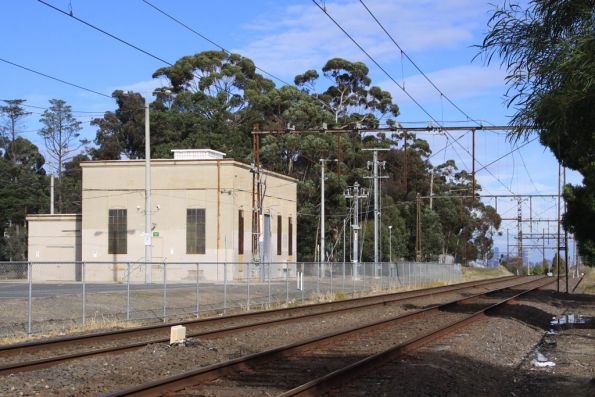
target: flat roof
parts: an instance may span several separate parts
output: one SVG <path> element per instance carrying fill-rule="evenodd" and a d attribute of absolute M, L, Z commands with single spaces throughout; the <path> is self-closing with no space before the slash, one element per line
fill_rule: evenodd
<path fill-rule="evenodd" d="M 28 221 L 34 220 L 37 221 L 44 221 L 67 220 L 78 220 L 82 218 L 82 215 L 77 213 L 78 214 L 27 214 L 26 219 Z"/>
<path fill-rule="evenodd" d="M 151 166 L 158 166 L 193 165 L 199 165 L 222 163 L 250 170 L 252 166 L 232 159 L 213 159 L 191 160 L 159 159 L 151 159 Z M 142 159 L 136 159 L 134 160 L 96 160 L 82 161 L 80 164 L 81 168 L 90 167 L 129 166 L 144 166 L 146 160 Z M 298 179 L 279 173 L 262 168 L 261 171 L 265 174 L 298 183 Z"/>

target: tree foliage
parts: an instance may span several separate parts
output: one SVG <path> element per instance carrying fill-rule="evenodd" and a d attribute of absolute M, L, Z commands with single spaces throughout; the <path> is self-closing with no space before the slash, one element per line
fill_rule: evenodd
<path fill-rule="evenodd" d="M 0 230 L 4 231 L 0 238 L 0 260 L 27 260 L 26 239 L 26 215 L 31 214 L 47 212 L 49 200 L 48 196 L 49 184 L 43 168 L 45 160 L 38 151 L 37 147 L 27 140 L 19 136 L 0 160 L 0 219 Z M 11 161 L 12 152 L 15 156 L 16 162 Z"/>
<path fill-rule="evenodd" d="M 5 152 L 9 153 L 11 161 L 15 162 L 16 153 L 14 145 L 15 140 L 17 139 L 19 123 L 22 119 L 31 113 L 24 110 L 22 106 L 26 100 L 20 99 L 15 99 L 11 100 L 3 100 L 5 105 L 0 106 L 0 113 L 5 119 L 4 125 L 0 126 L 0 148 Z M 9 144 L 12 149 L 8 149 Z"/>
<path fill-rule="evenodd" d="M 53 99 L 49 101 L 50 103 L 50 108 L 44 111 L 40 120 L 44 127 L 39 131 L 39 135 L 43 138 L 48 155 L 56 162 L 56 168 L 58 176 L 58 192 L 57 203 L 59 212 L 63 212 L 63 199 L 64 193 L 63 180 L 62 176 L 64 163 L 68 160 L 84 145 L 88 142 L 84 139 L 80 139 L 81 122 L 72 116 L 71 106 L 67 105 L 65 101 L 58 99 Z"/>
<path fill-rule="evenodd" d="M 435 260 L 440 254 L 451 254 L 460 262 L 486 256 L 492 249 L 492 234 L 500 226 L 500 219 L 493 208 L 476 201 L 459 199 L 458 194 L 471 189 L 471 174 L 459 169 L 452 159 L 435 166 L 430 162 L 431 150 L 428 142 L 412 134 L 404 134 L 396 130 L 389 134 L 371 134 L 364 131 L 382 125 L 395 126 L 399 109 L 389 93 L 373 85 L 366 64 L 338 58 L 330 59 L 319 71 L 309 70 L 295 77 L 297 87 L 278 87 L 258 73 L 252 61 L 239 55 L 216 51 L 208 51 L 179 59 L 173 66 L 157 70 L 154 75 L 170 83 L 154 92 L 156 100 L 150 103 L 151 157 L 167 158 L 175 148 L 213 148 L 241 161 L 250 162 L 253 124 L 258 123 L 262 129 L 315 129 L 321 131 L 307 134 L 275 134 L 262 137 L 260 157 L 264 167 L 296 178 L 298 182 L 298 260 L 314 260 L 320 232 L 320 159 L 335 160 L 327 163 L 325 188 L 327 258 L 337 261 L 350 258 L 351 246 L 350 238 L 353 213 L 352 202 L 344 197 L 344 190 L 355 183 L 371 191 L 369 148 L 388 148 L 380 156 L 386 162 L 382 172 L 387 178 L 382 181 L 380 200 L 382 204 L 380 238 L 381 260 L 415 259 L 416 195 L 429 196 L 432 172 L 434 172 L 433 192 L 446 199 L 435 199 L 432 207 L 426 199 L 421 202 L 422 247 L 424 260 Z M 90 122 L 96 127 L 95 146 L 87 151 L 92 159 L 144 159 L 145 100 L 139 93 L 114 91 L 117 108 Z M 32 198 L 16 204 L 12 188 L 0 189 L 0 201 L 7 200 L 13 204 L 0 221 L 3 225 L 24 224 L 24 214 L 44 210 L 47 205 L 48 180 L 43 171 L 44 159 L 30 142 L 17 138 L 14 142 L 16 165 L 4 158 L 0 164 L 7 187 L 21 180 L 28 180 L 26 190 L 17 194 Z M 62 163 L 62 209 L 69 212 L 80 212 L 81 177 L 80 162 L 90 158 L 82 153 Z M 373 198 L 360 201 L 361 260 L 372 261 Z M 329 134 L 325 126 L 347 131 L 341 134 Z M 406 162 L 409 171 L 406 180 L 403 171 Z M 67 105 L 61 102 L 62 110 L 69 112 Z M 35 195 L 29 188 L 39 190 Z M 78 125 L 73 124 L 74 135 Z"/>
<path fill-rule="evenodd" d="M 480 47 L 488 62 L 495 56 L 499 57 L 502 65 L 508 70 L 507 80 L 509 105 L 516 110 L 511 123 L 517 127 L 513 136 L 519 138 L 537 132 L 541 142 L 551 150 L 562 165 L 580 172 L 584 178 L 582 186 L 567 185 L 564 190 L 569 209 L 563 220 L 565 228 L 576 235 L 582 256 L 595 258 L 595 230 L 593 226 L 595 219 L 595 123 L 595 30 L 595 8 L 592 0 L 531 0 L 525 8 L 515 2 L 507 2 L 495 9 L 489 23 L 489 31 Z"/>

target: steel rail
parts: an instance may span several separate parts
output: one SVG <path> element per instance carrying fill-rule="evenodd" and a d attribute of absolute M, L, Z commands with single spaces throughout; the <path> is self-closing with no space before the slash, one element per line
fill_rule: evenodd
<path fill-rule="evenodd" d="M 490 312 L 495 311 L 503 306 L 512 302 L 521 296 L 554 283 L 555 279 L 533 288 L 528 289 L 487 307 L 479 310 L 461 320 L 454 321 L 439 329 L 429 332 L 383 351 L 367 357 L 340 369 L 334 371 L 316 379 L 281 394 L 276 397 L 312 396 L 316 396 L 351 379 L 361 376 L 368 371 L 388 361 L 393 360 L 405 353 L 409 353 L 475 322 L 484 317 Z"/>
<path fill-rule="evenodd" d="M 581 282 L 583 281 L 584 276 L 585 275 L 581 276 L 579 280 L 577 282 L 573 288 L 571 292 L 574 293 Z"/>
<path fill-rule="evenodd" d="M 419 317 L 425 316 L 433 312 L 440 311 L 463 302 L 467 302 L 479 299 L 488 294 L 508 290 L 512 288 L 535 283 L 544 279 L 543 277 L 511 286 L 504 287 L 458 299 L 445 303 L 399 315 L 395 317 L 359 326 L 309 339 L 261 352 L 244 356 L 224 362 L 211 365 L 187 372 L 114 391 L 99 395 L 103 397 L 139 396 L 160 396 L 164 394 L 171 393 L 203 383 L 211 381 L 226 375 L 233 374 L 243 370 L 254 371 L 254 365 L 269 360 L 274 357 L 290 356 L 298 351 L 309 351 L 324 345 L 333 344 L 358 334 L 383 329 Z M 553 282 L 548 280 L 546 284 L 540 284 L 536 289 Z M 515 297 L 520 295 L 515 293 Z"/>
<path fill-rule="evenodd" d="M 274 314 L 285 314 L 289 316 L 301 310 L 309 310 L 319 308 L 331 308 L 351 302 L 361 302 L 365 304 L 369 301 L 381 300 L 406 299 L 425 296 L 444 291 L 454 291 L 469 287 L 514 279 L 517 276 L 506 276 L 496 278 L 479 280 L 425 289 L 421 289 L 380 295 L 369 296 L 340 301 L 328 302 L 293 307 L 251 312 L 219 317 L 191 320 L 131 328 L 120 330 L 98 332 L 89 334 L 69 336 L 33 341 L 24 342 L 0 346 L 0 358 L 29 351 L 37 352 L 43 349 L 59 348 L 74 344 L 104 341 L 109 341 L 122 336 L 127 337 L 163 330 L 169 330 L 172 325 L 197 326 L 225 322 L 259 316 L 268 316 Z"/>
<path fill-rule="evenodd" d="M 282 324 L 287 322 L 298 321 L 310 318 L 326 316 L 346 311 L 357 310 L 368 307 L 390 304 L 419 297 L 433 296 L 496 283 L 504 282 L 509 280 L 509 277 L 504 280 L 479 280 L 470 285 L 459 286 L 455 289 L 449 289 L 413 296 L 397 296 L 390 299 L 385 299 L 378 301 L 354 306 L 350 306 L 319 312 L 309 313 L 234 326 L 198 332 L 189 332 L 187 337 L 213 338 L 261 327 Z M 90 350 L 35 360 L 26 361 L 0 366 L 0 376 L 50 367 L 66 361 L 103 354 L 113 354 L 120 353 L 141 348 L 149 344 L 168 342 L 169 337 L 162 337 L 124 345 Z M 346 303 L 349 301 L 342 301 L 340 302 Z M 260 312 L 266 315 L 267 312 Z M 516 285 L 508 286 L 513 287 Z"/>

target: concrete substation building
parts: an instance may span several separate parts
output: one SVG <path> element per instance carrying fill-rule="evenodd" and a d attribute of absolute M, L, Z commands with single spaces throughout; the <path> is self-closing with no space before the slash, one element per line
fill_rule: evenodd
<path fill-rule="evenodd" d="M 85 262 L 85 281 L 124 281 L 127 276 L 127 263 L 131 261 L 131 280 L 143 280 L 147 278 L 145 262 L 145 243 L 150 242 L 152 250 L 151 280 L 162 280 L 163 262 L 168 263 L 167 278 L 173 280 L 195 279 L 218 280 L 223 276 L 215 263 L 228 263 L 226 279 L 245 278 L 243 263 L 256 260 L 275 263 L 270 270 L 275 274 L 286 272 L 295 273 L 295 265 L 287 264 L 295 261 L 297 230 L 297 181 L 284 175 L 260 169 L 262 204 L 260 258 L 252 258 L 253 175 L 255 170 L 250 166 L 224 157 L 223 153 L 208 149 L 173 150 L 174 159 L 151 159 L 152 234 L 148 239 L 145 233 L 145 160 L 82 161 L 82 214 L 29 215 L 29 262 L 61 262 L 36 265 L 36 278 L 48 280 L 81 280 L 81 262 Z M 185 265 L 175 266 L 176 262 L 201 263 L 198 276 L 194 267 Z"/>

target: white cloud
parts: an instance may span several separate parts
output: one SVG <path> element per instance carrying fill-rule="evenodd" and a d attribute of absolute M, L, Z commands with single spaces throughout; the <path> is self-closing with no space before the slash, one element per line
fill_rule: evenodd
<path fill-rule="evenodd" d="M 146 80 L 140 81 L 117 87 L 111 87 L 106 90 L 111 93 L 115 90 L 131 91 L 140 93 L 141 95 L 152 94 L 155 89 L 166 86 L 168 82 L 162 78 L 155 78 L 157 79 Z"/>
<path fill-rule="evenodd" d="M 488 90 L 503 86 L 505 72 L 497 68 L 493 67 L 488 68 L 475 65 L 464 65 L 456 67 L 440 70 L 430 73 L 426 75 L 452 100 L 474 97 L 483 94 Z M 399 84 L 404 84 L 406 90 L 418 101 L 439 100 L 440 96 L 421 74 L 417 74 L 409 77 L 405 77 L 404 81 L 399 81 Z M 396 103 L 407 103 L 412 101 L 391 81 L 385 81 L 378 84 L 391 92 Z"/>
<path fill-rule="evenodd" d="M 266 18 L 244 26 L 252 34 L 258 37 L 248 45 L 234 50 L 254 60 L 261 67 L 275 74 L 288 75 L 292 76 L 310 68 L 317 68 L 330 57 L 341 57 L 369 61 L 338 28 L 314 4 L 289 6 L 280 15 Z M 408 0 L 399 2 L 367 1 L 368 6 L 407 52 L 411 54 L 421 51 L 436 49 L 454 48 L 471 39 L 485 9 L 485 4 L 471 0 L 452 0 L 448 1 L 430 0 L 420 1 Z M 391 61 L 400 57 L 398 50 L 372 19 L 359 2 L 355 1 L 345 2 L 326 2 L 326 9 L 370 54 L 381 62 Z"/>

